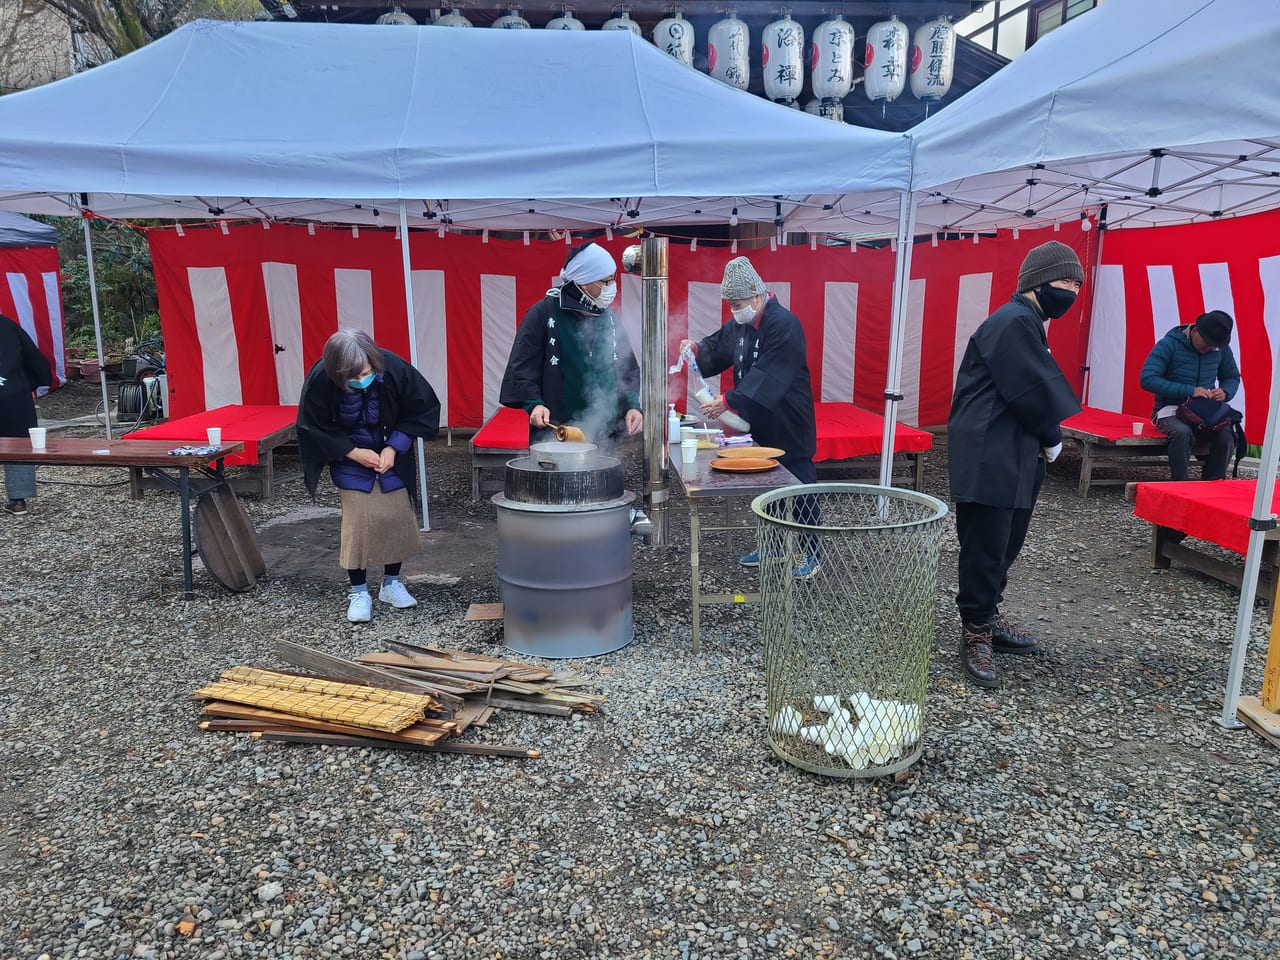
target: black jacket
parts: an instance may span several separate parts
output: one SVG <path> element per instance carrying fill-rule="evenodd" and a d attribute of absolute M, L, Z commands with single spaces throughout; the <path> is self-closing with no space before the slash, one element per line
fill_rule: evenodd
<path fill-rule="evenodd" d="M 36 410 L 32 393 L 37 387 L 52 385 L 53 373 L 49 362 L 19 324 L 0 314 L 0 435 L 11 437 L 26 437 L 28 429 L 37 424 Z"/>
<path fill-rule="evenodd" d="M 624 329 L 613 314 L 583 302 L 576 285 L 566 284 L 557 296 L 548 295 L 533 305 L 520 323 L 502 380 L 499 403 L 530 412 L 537 401 L 548 407 L 551 423 L 579 425 L 593 442 L 626 437 L 624 417 L 628 409 L 640 409 L 639 388 L 639 366 Z M 599 338 L 593 359 L 579 356 L 576 369 L 566 369 L 565 357 L 574 355 L 574 340 L 582 341 L 587 335 Z M 545 438 L 544 432 L 530 428 L 531 443 Z"/>
<path fill-rule="evenodd" d="M 948 425 L 948 449 L 951 500 L 1018 509 L 1034 507 L 1034 487 L 1041 447 L 1050 447 L 1062 440 L 1060 422 L 1083 409 L 1048 348 L 1044 316 L 1028 298 L 1017 294 L 982 323 L 969 340 L 958 374 Z"/>
<path fill-rule="evenodd" d="M 309 493 L 314 497 L 324 465 L 342 458 L 355 447 L 338 417 L 342 389 L 328 377 L 320 360 L 308 372 L 300 396 L 297 421 L 298 446 L 304 469 L 304 482 Z M 382 349 L 385 368 L 379 411 L 383 438 L 398 430 L 412 437 L 432 440 L 439 432 L 440 403 L 432 387 L 419 371 L 395 354 Z M 408 455 L 396 456 L 393 469 L 414 497 L 415 459 Z"/>
<path fill-rule="evenodd" d="M 814 401 L 807 361 L 805 337 L 799 319 L 770 295 L 759 316 L 750 324 L 726 323 L 718 330 L 699 341 L 696 355 L 699 369 L 705 378 L 732 368 L 736 385 L 725 394 L 726 404 L 750 423 L 752 439 L 758 444 L 783 448 L 787 459 L 811 459 L 816 451 L 816 422 Z"/>

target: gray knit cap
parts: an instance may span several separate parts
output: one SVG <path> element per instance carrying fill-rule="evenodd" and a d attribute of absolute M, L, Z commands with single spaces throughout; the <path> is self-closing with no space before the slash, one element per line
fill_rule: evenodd
<path fill-rule="evenodd" d="M 746 256 L 739 256 L 729 261 L 725 267 L 721 288 L 722 298 L 726 300 L 743 300 L 766 293 L 766 286 Z"/>
<path fill-rule="evenodd" d="M 1058 280 L 1077 280 L 1083 282 L 1084 274 L 1080 260 L 1072 248 L 1058 241 L 1050 241 L 1034 248 L 1027 254 L 1021 266 L 1018 276 L 1016 292 L 1021 293 L 1032 290 L 1043 284 Z"/>

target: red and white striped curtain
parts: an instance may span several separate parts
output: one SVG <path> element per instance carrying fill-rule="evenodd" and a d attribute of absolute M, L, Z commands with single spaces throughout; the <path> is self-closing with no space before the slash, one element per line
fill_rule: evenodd
<path fill-rule="evenodd" d="M 175 417 L 230 403 L 295 403 L 303 378 L 329 335 L 340 327 L 364 328 L 382 345 L 408 358 L 409 343 L 399 240 L 393 230 L 246 225 L 150 232 Z M 412 234 L 410 245 L 419 366 L 443 400 L 445 423 L 476 428 L 497 408 L 501 377 L 520 318 L 543 295 L 563 264 L 568 247 L 560 242 L 490 240 L 425 231 Z M 783 246 L 746 251 L 768 286 L 804 323 L 815 393 L 822 400 L 851 401 L 875 411 L 884 403 L 894 251 L 843 246 Z M 916 244 L 906 338 L 901 419 L 908 424 L 945 424 L 956 367 L 970 332 L 1012 293 L 1019 264 L 1029 248 L 1052 237 L 1072 244 L 1087 263 L 1094 234 L 1071 230 L 1029 231 L 987 239 Z M 718 293 L 724 263 L 737 253 L 727 246 L 671 244 L 668 358 L 674 363 L 676 344 L 687 334 L 697 340 L 729 318 Z M 1085 340 L 1081 307 L 1050 326 L 1051 346 L 1071 380 L 1078 384 Z M 640 279 L 623 275 L 616 309 L 639 357 Z M 603 242 L 618 257 L 630 241 Z"/>
<path fill-rule="evenodd" d="M 1265 428 L 1271 385 L 1272 358 L 1280 340 L 1280 211 L 1236 219 L 1182 226 L 1110 231 L 1106 234 L 1102 262 L 1097 271 L 1093 328 L 1089 345 L 1090 376 L 1087 395 L 1088 405 L 1149 418 L 1154 400 L 1138 383 L 1142 364 L 1156 342 L 1174 326 L 1194 321 L 1199 314 L 1220 308 L 1235 318 L 1231 344 L 1242 370 L 1242 387 L 1231 404 L 1244 413 L 1249 437 L 1260 443 Z"/>
<path fill-rule="evenodd" d="M 55 375 L 54 388 L 66 381 L 63 319 L 58 270 L 59 264 L 57 247 L 0 248 L 0 314 L 17 321 L 53 365 Z M 48 392 L 42 387 L 40 393 Z"/>

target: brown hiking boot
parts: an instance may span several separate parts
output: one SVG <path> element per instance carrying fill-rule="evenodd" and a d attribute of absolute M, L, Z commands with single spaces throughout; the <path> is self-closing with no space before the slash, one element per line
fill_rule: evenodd
<path fill-rule="evenodd" d="M 999 684 L 999 676 L 993 660 L 992 643 L 993 637 L 991 624 L 973 624 L 962 621 L 962 632 L 960 646 L 960 655 L 962 668 L 966 676 L 977 685 L 986 688 L 996 688 Z"/>
<path fill-rule="evenodd" d="M 992 648 L 996 652 L 1021 655 L 1034 653 L 1038 650 L 1039 642 L 1037 638 L 1014 627 L 1001 613 L 997 613 L 990 626 L 992 634 Z"/>

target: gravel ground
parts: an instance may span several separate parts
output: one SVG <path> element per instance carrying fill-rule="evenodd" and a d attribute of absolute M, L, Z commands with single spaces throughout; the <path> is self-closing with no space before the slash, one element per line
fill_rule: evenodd
<path fill-rule="evenodd" d="M 561 664 L 594 680 L 609 702 L 598 716 L 571 720 L 501 713 L 482 736 L 541 748 L 543 759 L 524 761 L 276 744 L 199 731 L 191 692 L 234 663 L 277 665 L 271 642 L 280 636 L 353 657 L 398 637 L 502 655 L 497 625 L 462 621 L 469 603 L 495 601 L 492 505 L 470 503 L 466 442 L 430 445 L 432 530 L 406 575 L 421 603 L 409 612 L 379 608 L 371 625 L 348 625 L 334 544 L 336 496 L 309 503 L 292 463 L 274 502 L 246 500 L 270 568 L 260 588 L 229 595 L 198 570 L 196 601 L 182 601 L 176 497 L 156 493 L 134 503 L 116 473 L 90 469 L 42 470 L 40 496 L 26 519 L 0 515 L 7 599 L 0 690 L 0 957 L 267 957 L 508 958 L 649 957 L 1265 957 L 1279 954 L 1280 755 L 1251 732 L 1223 732 L 1217 717 L 1236 608 L 1231 590 L 1183 569 L 1155 572 L 1148 567 L 1148 532 L 1114 488 L 1076 499 L 1068 462 L 1055 468 L 1010 590 L 1007 613 L 1041 633 L 1047 650 L 1035 658 L 1003 658 L 1004 686 L 984 692 L 963 682 L 955 660 L 954 531 L 945 534 L 924 755 L 899 782 L 824 780 L 779 762 L 765 745 L 763 661 L 752 609 L 727 606 L 705 615 L 703 652 L 691 655 L 686 550 L 636 549 L 636 642 L 609 657 Z M 45 419 L 70 417 L 91 392 L 76 384 L 42 402 Z M 1268 625 L 1260 607 L 1243 690 L 1257 692 Z M 703 563 L 731 565 L 737 543 L 711 548 Z M 946 489 L 942 454 L 927 467 L 931 492 Z M 688 542 L 679 500 L 672 518 L 676 543 Z"/>

